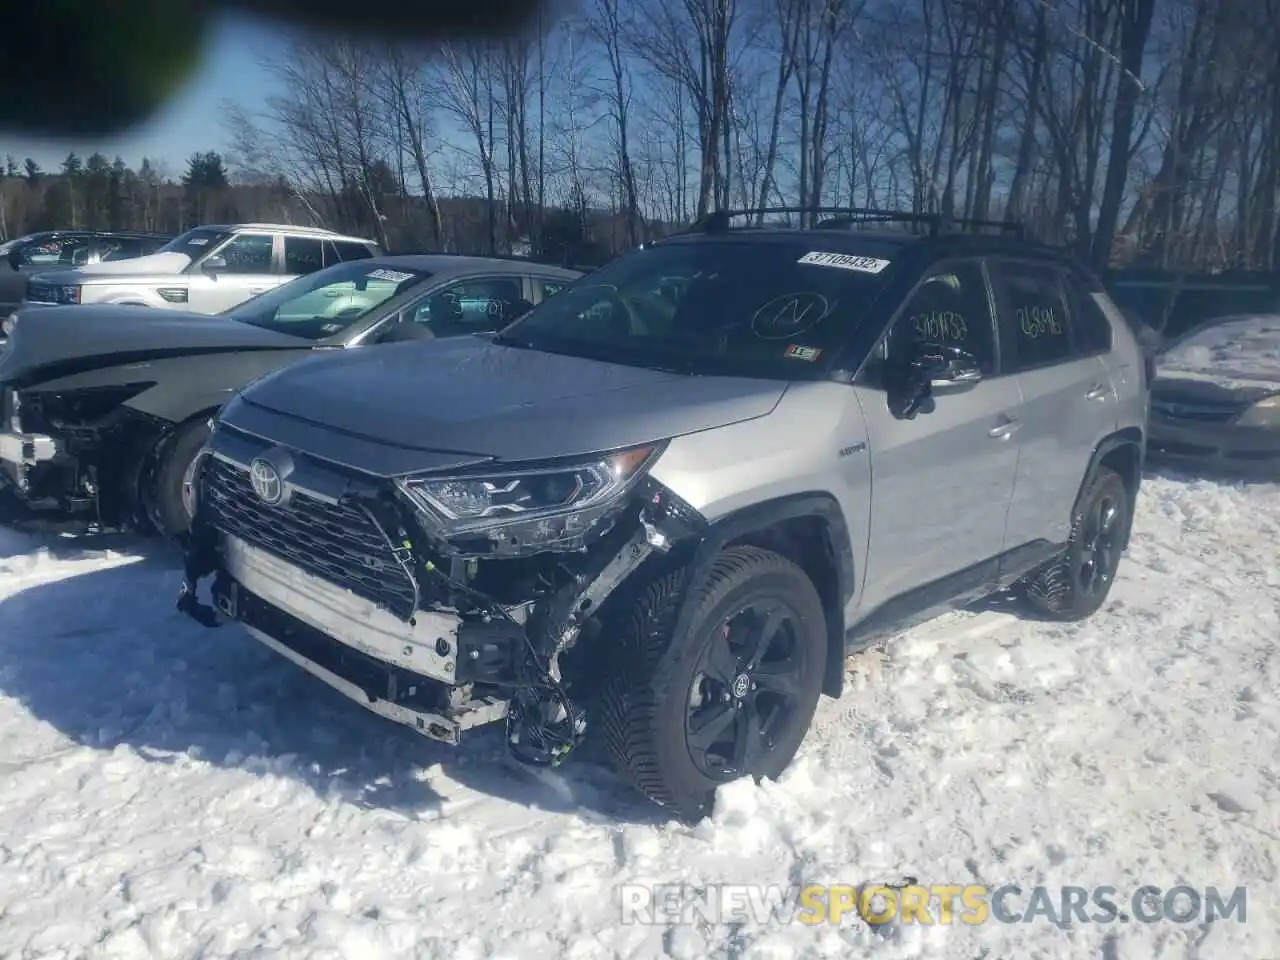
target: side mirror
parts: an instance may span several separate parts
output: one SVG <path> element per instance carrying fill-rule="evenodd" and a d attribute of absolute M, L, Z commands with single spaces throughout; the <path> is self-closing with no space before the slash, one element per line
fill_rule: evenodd
<path fill-rule="evenodd" d="M 201 265 L 201 271 L 207 275 L 216 276 L 217 273 L 226 269 L 227 265 L 225 257 L 217 254 L 206 259 Z"/>
<path fill-rule="evenodd" d="M 931 343 L 921 343 L 914 346 L 911 358 L 908 362 L 889 365 L 886 371 L 887 398 L 891 414 L 900 419 L 913 419 L 920 412 L 931 412 L 935 395 L 959 392 L 973 386 L 982 379 L 981 369 L 975 357 L 963 349 L 950 345 Z"/>
<path fill-rule="evenodd" d="M 23 249 L 23 245 L 19 244 L 15 244 L 8 252 L 7 257 L 8 264 L 13 271 L 19 271 L 22 265 Z"/>
<path fill-rule="evenodd" d="M 976 358 L 968 352 L 956 346 L 924 343 L 918 346 L 911 366 L 928 384 L 932 393 L 951 393 L 970 387 L 983 379 L 981 369 Z"/>

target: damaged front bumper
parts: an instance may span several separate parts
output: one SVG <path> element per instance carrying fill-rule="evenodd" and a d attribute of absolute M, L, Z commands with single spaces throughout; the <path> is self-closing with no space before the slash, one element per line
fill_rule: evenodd
<path fill-rule="evenodd" d="M 462 619 L 449 614 L 421 611 L 408 623 L 349 591 L 340 589 L 233 536 L 224 536 L 219 547 L 220 566 L 211 589 L 215 607 L 226 617 L 241 622 L 257 640 L 368 709 L 432 739 L 456 745 L 465 729 L 501 719 L 506 715 L 507 701 L 491 696 L 475 699 L 442 693 L 438 685 L 457 691 L 457 655 Z M 469 650 L 479 659 L 479 648 Z"/>
<path fill-rule="evenodd" d="M 59 463 L 63 455 L 59 443 L 51 436 L 6 430 L 0 432 L 0 523 L 17 527 L 27 527 L 47 525 L 57 520 L 73 520 L 76 503 L 84 503 L 65 482 L 65 473 Z"/>
<path fill-rule="evenodd" d="M 525 762 L 557 763 L 581 737 L 586 720 L 565 689 L 558 657 L 573 647 L 612 594 L 650 557 L 696 538 L 702 518 L 663 488 L 649 482 L 634 490 L 585 548 L 542 558 L 561 575 L 553 586 L 541 575 L 497 598 L 483 573 L 470 572 L 475 558 L 442 555 L 414 531 L 411 507 L 403 503 L 399 515 L 383 500 L 377 513 L 368 482 L 299 455 L 291 462 L 290 493 L 284 504 L 268 505 L 254 489 L 250 470 L 261 454 L 257 440 L 216 431 L 198 467 L 196 517 L 187 548 L 187 570 L 178 606 L 208 626 L 218 625 L 219 614 L 246 627 L 254 638 L 367 709 L 431 739 L 456 745 L 469 728 L 505 719 L 511 749 Z M 479 560 L 486 570 L 528 570 L 539 558 Z M 212 609 L 196 600 L 198 584 L 212 576 Z"/>

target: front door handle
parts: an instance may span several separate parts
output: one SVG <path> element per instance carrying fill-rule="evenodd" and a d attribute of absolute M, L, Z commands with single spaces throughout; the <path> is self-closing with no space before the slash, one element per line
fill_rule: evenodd
<path fill-rule="evenodd" d="M 988 432 L 990 437 L 999 440 L 1005 440 L 1011 437 L 1017 430 L 1019 426 L 1018 421 L 1012 418 L 1003 417 L 1002 422 L 992 428 Z"/>
<path fill-rule="evenodd" d="M 1110 391 L 1106 385 L 1094 383 L 1085 394 L 1086 399 L 1093 401 L 1106 401 Z"/>

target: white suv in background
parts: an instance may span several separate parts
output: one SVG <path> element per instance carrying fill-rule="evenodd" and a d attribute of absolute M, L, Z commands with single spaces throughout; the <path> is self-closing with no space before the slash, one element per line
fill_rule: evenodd
<path fill-rule="evenodd" d="M 122 261 L 35 275 L 29 280 L 20 309 L 43 305 L 90 304 L 127 304 L 214 314 L 226 310 L 297 277 L 340 262 L 370 258 L 382 252 L 373 241 L 314 228 L 285 225 L 252 223 L 248 224 L 199 226 L 175 238 L 154 254 Z"/>

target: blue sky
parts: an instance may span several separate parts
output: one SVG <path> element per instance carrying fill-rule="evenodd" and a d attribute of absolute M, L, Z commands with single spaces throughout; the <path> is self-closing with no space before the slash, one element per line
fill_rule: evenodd
<path fill-rule="evenodd" d="M 273 86 L 273 78 L 259 65 L 260 56 L 280 46 L 289 35 L 279 24 L 239 17 L 224 19 L 210 35 L 199 67 L 188 83 L 163 110 L 147 124 L 118 136 L 95 141 L 32 140 L 0 131 L 0 159 L 7 153 L 19 158 L 31 157 L 45 169 L 55 169 L 71 149 L 84 157 L 97 149 L 111 158 L 118 155 L 135 168 L 144 156 L 164 162 L 170 175 L 178 176 L 185 167 L 186 158 L 196 151 L 226 149 L 221 106 L 225 99 L 236 100 L 252 108 L 263 101 Z"/>

